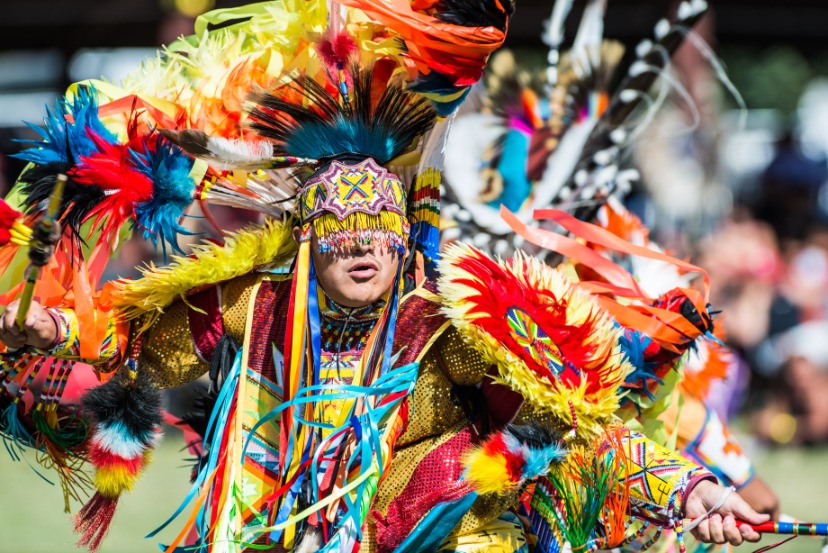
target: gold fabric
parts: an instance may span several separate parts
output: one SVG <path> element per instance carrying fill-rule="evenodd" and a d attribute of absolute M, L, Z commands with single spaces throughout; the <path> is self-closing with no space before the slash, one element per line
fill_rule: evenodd
<path fill-rule="evenodd" d="M 481 382 L 491 367 L 474 348 L 467 344 L 455 328 L 451 327 L 442 337 L 438 346 L 440 356 L 444 363 L 449 379 L 459 385 L 475 385 Z"/>
<path fill-rule="evenodd" d="M 143 334 L 139 362 L 140 369 L 147 371 L 160 388 L 172 388 L 196 379 L 206 372 L 208 367 L 196 354 L 190 331 L 187 312 L 190 308 L 181 300 L 170 306 Z M 139 328 L 144 320 L 140 320 L 132 325 L 133 330 Z M 130 349 L 135 338 L 131 335 Z"/>
<path fill-rule="evenodd" d="M 184 301 L 180 300 L 173 303 L 143 334 L 139 362 L 142 369 L 148 371 L 160 388 L 170 388 L 185 384 L 198 378 L 208 370 L 208 364 L 201 360 L 196 353 L 189 326 L 188 311 L 191 307 Z M 227 282 L 218 286 L 221 297 L 222 316 L 226 332 L 240 344 L 243 342 L 248 305 L 252 289 L 261 277 L 259 273 L 252 273 Z M 136 330 L 142 327 L 144 322 L 143 318 L 132 324 L 133 334 L 130 338 L 130 344 L 134 342 Z"/>
<path fill-rule="evenodd" d="M 380 485 L 374 507 L 385 516 L 390 503 L 404 488 L 419 463 L 428 453 L 454 436 L 467 425 L 463 411 L 451 401 L 452 380 L 461 385 L 473 385 L 482 381 L 490 366 L 467 344 L 453 328 L 449 328 L 423 357 L 415 389 L 410 402 L 411 411 L 407 430 L 399 439 L 394 458 L 386 476 Z M 140 363 L 162 388 L 174 387 L 195 379 L 205 373 L 208 367 L 196 354 L 189 327 L 187 302 L 177 301 L 144 333 Z M 262 275 L 253 273 L 219 284 L 223 320 L 226 332 L 239 343 L 243 343 L 246 317 L 251 292 Z M 517 501 L 517 493 L 506 496 L 488 496 L 480 498 L 458 524 L 457 533 L 467 536 L 495 520 Z M 376 550 L 376 526 L 369 516 L 360 551 L 371 553 Z M 131 326 L 136 329 L 143 325 L 141 319 Z"/>
<path fill-rule="evenodd" d="M 258 273 L 252 273 L 227 282 L 221 285 L 221 304 L 223 320 L 226 332 L 239 344 L 244 343 L 244 335 L 247 313 L 251 294 L 254 286 L 263 276 Z"/>
<path fill-rule="evenodd" d="M 452 428 L 465 419 L 465 415 L 460 407 L 454 404 L 451 399 L 451 384 L 442 373 L 433 350 L 441 347 L 443 340 L 442 336 L 434 347 L 425 357 L 420 364 L 420 370 L 410 402 L 410 411 L 408 427 L 403 435 L 398 439 L 398 448 L 402 448 L 409 444 L 418 442 L 426 438 L 442 434 Z"/>

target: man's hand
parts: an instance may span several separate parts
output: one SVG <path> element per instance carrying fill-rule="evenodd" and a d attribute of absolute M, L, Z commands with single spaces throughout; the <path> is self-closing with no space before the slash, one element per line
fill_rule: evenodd
<path fill-rule="evenodd" d="M 760 524 L 770 519 L 769 515 L 756 513 L 737 493 L 731 493 L 721 507 L 698 525 L 691 533 L 702 542 L 709 543 L 723 544 L 727 542 L 735 546 L 739 545 L 744 541 L 757 542 L 760 538 L 760 534 L 746 526 L 736 527 L 736 519 L 752 524 Z M 710 481 L 702 481 L 693 488 L 685 503 L 685 509 L 686 517 L 691 520 L 697 517 L 705 515 L 720 499 L 727 489 Z"/>
<path fill-rule="evenodd" d="M 9 348 L 16 349 L 28 345 L 45 350 L 52 347 L 57 337 L 58 330 L 54 319 L 38 302 L 32 301 L 22 330 L 18 328 L 15 320 L 17 315 L 19 300 L 15 300 L 8 305 L 0 317 L 0 341 Z"/>

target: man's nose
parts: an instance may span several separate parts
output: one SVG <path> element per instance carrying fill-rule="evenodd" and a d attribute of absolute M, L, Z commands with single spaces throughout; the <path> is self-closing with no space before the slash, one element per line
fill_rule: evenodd
<path fill-rule="evenodd" d="M 371 252 L 374 248 L 374 244 L 370 241 L 360 241 L 356 243 L 355 251 L 361 254 L 365 254 Z"/>

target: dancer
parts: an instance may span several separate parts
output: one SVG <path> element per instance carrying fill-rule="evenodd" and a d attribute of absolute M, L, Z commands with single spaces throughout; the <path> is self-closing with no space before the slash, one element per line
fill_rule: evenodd
<path fill-rule="evenodd" d="M 594 297 L 570 286 L 557 271 L 523 255 L 501 263 L 468 246 L 458 246 L 438 263 L 440 125 L 479 77 L 488 55 L 502 43 L 512 6 L 496 1 L 478 5 L 351 0 L 332 5 L 288 0 L 214 12 L 198 21 L 196 36 L 177 42 L 157 64 L 149 62 L 124 86 L 144 88 L 126 94 L 102 82 L 76 86 L 49 116 L 42 140 L 20 155 L 33 163 L 21 177 L 24 210 L 13 220 L 34 224 L 63 172 L 69 179 L 56 217 L 63 229 L 30 304 L 8 301 L 26 287 L 10 289 L 0 327 L 6 400 L 5 438 L 41 450 L 59 473 L 68 499 L 89 483 L 77 459 L 92 462 L 95 493 L 75 518 L 82 545 L 97 549 L 114 514 L 119 495 L 134 485 L 158 437 L 161 418 L 157 387 L 177 386 L 208 372 L 212 381 L 203 452 L 191 493 L 179 511 L 193 512 L 168 550 L 379 551 L 487 550 L 528 551 L 527 530 L 514 511 L 527 483 L 548 472 L 552 515 L 574 548 L 610 547 L 623 543 L 630 513 L 680 530 L 683 518 L 695 519 L 703 539 L 735 543 L 759 538 L 752 529 L 737 530 L 736 519 L 758 524 L 766 520 L 713 481 L 712 474 L 620 426 L 615 416 L 621 385 L 631 368 L 620 348 L 621 334 Z M 103 267 L 130 219 L 152 241 L 178 249 L 179 220 L 193 199 L 261 210 L 268 222 L 227 237 L 223 245 L 207 244 L 161 268 L 150 267 L 141 279 L 97 287 Z M 61 385 L 77 360 L 95 365 L 105 383 L 89 391 L 77 412 L 59 403 Z M 219 52 L 230 64 L 219 77 L 197 65 Z M 19 262 L 20 243 L 9 243 L 1 258 L 10 267 Z M 34 399 L 32 382 L 45 376 L 42 395 Z M 211 22 L 224 27 L 204 33 Z"/>

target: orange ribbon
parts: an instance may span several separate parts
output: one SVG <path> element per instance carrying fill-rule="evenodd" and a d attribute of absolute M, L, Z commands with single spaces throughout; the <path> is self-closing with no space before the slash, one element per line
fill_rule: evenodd
<path fill-rule="evenodd" d="M 561 254 L 575 262 L 590 268 L 605 281 L 581 281 L 579 287 L 595 295 L 598 303 L 612 315 L 620 325 L 639 330 L 668 350 L 679 352 L 678 346 L 696 338 L 702 333 L 695 325 L 679 313 L 650 305 L 655 299 L 641 289 L 633 275 L 586 245 L 570 237 L 542 229 L 527 226 L 505 207 L 501 205 L 501 216 L 514 231 L 528 242 Z M 694 304 L 701 314 L 706 312 L 709 277 L 703 269 L 665 254 L 632 244 L 599 227 L 579 220 L 564 212 L 557 210 L 537 210 L 534 215 L 535 219 L 552 220 L 579 237 L 590 242 L 621 253 L 650 258 L 669 263 L 683 270 L 701 273 L 705 281 L 704 293 L 689 289 L 680 289 Z M 642 302 L 632 305 L 618 303 L 617 296 Z"/>

